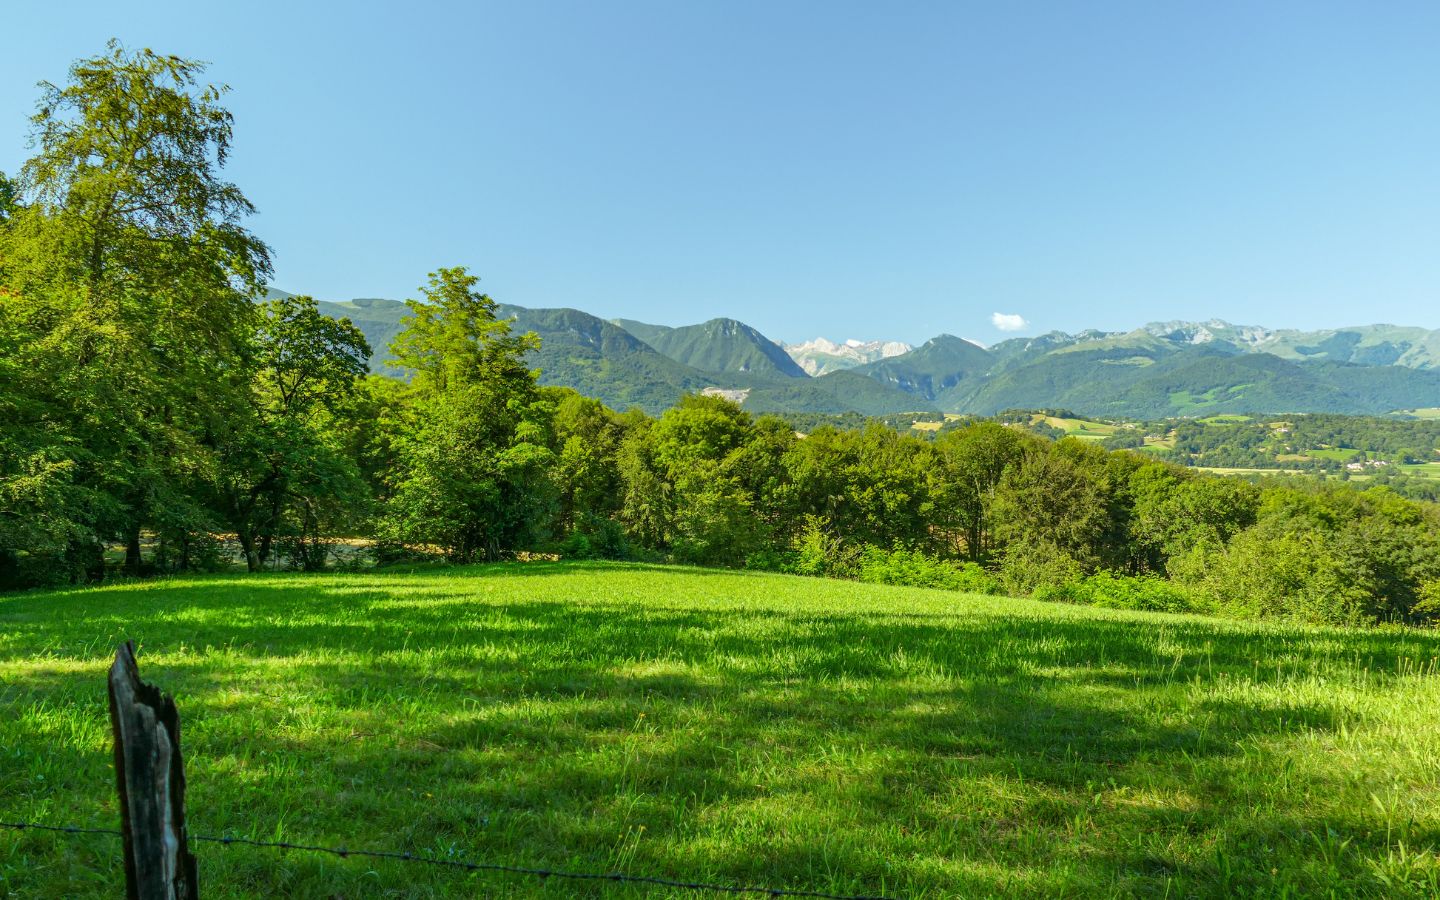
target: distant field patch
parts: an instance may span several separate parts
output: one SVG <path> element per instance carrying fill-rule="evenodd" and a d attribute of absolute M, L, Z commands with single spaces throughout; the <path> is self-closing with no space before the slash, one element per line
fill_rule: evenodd
<path fill-rule="evenodd" d="M 1304 451 L 1305 455 L 1311 458 L 1344 462 L 1359 454 L 1362 458 L 1367 456 L 1364 452 L 1351 448 L 1326 448 L 1322 449 L 1309 449 Z"/>
<path fill-rule="evenodd" d="M 1069 436 L 1084 439 L 1099 440 L 1112 435 L 1120 430 L 1120 426 L 1108 423 L 1076 418 L 1037 415 L 1034 421 L 1040 422 L 1063 431 Z"/>
<path fill-rule="evenodd" d="M 1227 414 L 1222 414 L 1203 418 L 1199 420 L 1202 424 L 1213 425 L 1242 424 L 1253 421 L 1253 417 L 1245 415 Z"/>
<path fill-rule="evenodd" d="M 1431 462 L 1433 463 L 1411 464 L 1398 464 L 1394 468 L 1408 475 L 1431 478 L 1440 478 L 1440 462 Z"/>

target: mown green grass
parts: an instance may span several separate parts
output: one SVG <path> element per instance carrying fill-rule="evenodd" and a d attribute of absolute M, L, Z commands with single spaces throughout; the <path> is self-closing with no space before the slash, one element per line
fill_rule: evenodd
<path fill-rule="evenodd" d="M 1434 896 L 1440 889 L 1440 681 L 1435 633 L 1305 629 L 1120 612 L 823 580 L 633 565 L 531 563 L 407 573 L 202 578 L 0 598 L 0 817 L 111 827 L 116 823 L 103 676 L 117 642 L 137 639 L 143 675 L 176 695 L 182 715 L 192 832 L 431 853 L 490 861 L 909 896 Z M 483 875 L 411 865 L 198 844 L 204 897 L 664 896 L 631 887 Z M 119 841 L 0 831 L 0 893 L 24 897 L 119 896 Z"/>
<path fill-rule="evenodd" d="M 1310 449 L 1303 451 L 1304 455 L 1312 458 L 1343 462 L 1353 458 L 1358 452 L 1363 458 L 1369 455 L 1352 448 L 1322 448 L 1320 449 Z"/>

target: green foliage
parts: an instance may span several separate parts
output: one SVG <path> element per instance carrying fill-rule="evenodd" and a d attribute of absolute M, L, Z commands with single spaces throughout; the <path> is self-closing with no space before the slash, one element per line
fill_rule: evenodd
<path fill-rule="evenodd" d="M 1043 587 L 1057 587 L 1078 579 L 1085 571 L 1085 566 L 1064 548 L 1042 538 L 1023 538 L 1007 545 L 1002 554 L 998 574 L 1004 590 L 1013 595 L 1028 595 Z"/>
<path fill-rule="evenodd" d="M 993 514 L 998 523 L 995 534 L 1002 544 L 1028 546 L 1027 553 L 1050 553 L 1054 560 L 1069 559 L 1082 568 L 1094 568 L 1108 556 L 1108 538 L 1110 486 L 1108 473 L 1104 471 L 1104 452 L 1069 438 L 1051 447 L 1035 446 L 1015 465 L 1008 467 L 996 487 Z M 1007 558 L 1007 568 L 1014 567 Z"/>
<path fill-rule="evenodd" d="M 628 540 L 620 523 L 613 519 L 584 513 L 558 548 L 563 558 L 582 560 L 592 559 L 619 560 L 634 559 L 640 555 Z"/>
<path fill-rule="evenodd" d="M 928 474 L 928 486 L 937 525 L 954 536 L 952 543 L 973 561 L 989 560 L 996 542 L 995 521 L 998 489 L 1003 478 L 1021 464 L 1027 448 L 1033 448 L 1035 441 L 1019 431 L 990 421 L 947 432 L 934 442 L 935 462 Z"/>
<path fill-rule="evenodd" d="M 554 405 L 553 424 L 557 453 L 554 475 L 560 492 L 560 508 L 558 526 L 562 531 L 571 531 L 582 519 L 611 518 L 619 511 L 623 488 L 618 456 L 626 432 L 625 421 L 596 400 L 562 389 L 549 389 L 545 394 Z"/>
<path fill-rule="evenodd" d="M 320 314 L 312 297 L 284 296 L 261 306 L 252 348 L 252 400 L 242 427 L 233 426 L 219 476 L 216 503 L 229 527 L 235 532 L 247 565 L 254 572 L 264 566 L 277 539 L 284 544 L 284 552 L 297 568 L 323 568 L 326 556 L 322 535 L 356 526 L 370 497 L 340 422 L 351 410 L 356 383 L 364 376 L 370 349 L 360 332 L 346 320 L 336 321 Z"/>
<path fill-rule="evenodd" d="M 933 588 L 982 594 L 997 594 L 1001 592 L 1000 582 L 974 562 L 956 563 L 931 557 L 920 551 L 901 548 L 887 550 L 876 547 L 867 547 L 860 555 L 857 568 L 857 580 L 873 583 Z"/>
<path fill-rule="evenodd" d="M 0 395 L 4 395 L 6 430 L 0 438 L 0 517 L 30 518 L 34 525 L 0 535 L 0 558 L 25 559 L 32 578 L 41 559 L 55 563 L 43 577 L 79 580 L 103 576 L 105 544 L 123 543 L 127 572 L 142 575 L 141 530 L 155 530 L 165 546 L 199 543 L 216 518 L 201 498 L 211 490 L 246 414 L 254 297 L 269 269 L 268 249 L 240 224 L 252 208 L 238 188 L 219 177 L 231 140 L 231 116 L 218 103 L 224 90 L 198 83 L 203 65 L 145 50 L 130 54 L 113 42 L 106 54 L 74 64 L 67 85 L 45 84 L 31 124 L 35 154 L 21 168 L 18 196 L 7 184 L 6 213 L 0 235 Z"/>
<path fill-rule="evenodd" d="M 853 577 L 858 571 L 857 554 L 845 546 L 843 541 L 827 531 L 825 520 L 812 514 L 804 516 L 804 525 L 793 546 L 794 558 L 789 567 L 781 570 L 796 574 L 817 577 Z"/>
<path fill-rule="evenodd" d="M 488 383 L 522 384 L 534 376 L 522 363 L 524 354 L 539 347 L 538 337 L 530 333 L 513 335 L 510 321 L 497 317 L 497 302 L 474 289 L 479 280 L 462 267 L 441 268 L 429 276 L 429 283 L 421 288 L 423 300 L 407 300 L 411 314 L 400 319 L 401 330 L 391 344 L 392 364 L 411 373 L 416 391 L 423 397 L 437 396 L 475 384 Z"/>
<path fill-rule="evenodd" d="M 688 396 L 658 420 L 648 432 L 651 465 L 670 487 L 652 501 L 669 507 L 662 541 L 682 562 L 742 566 L 747 556 L 766 545 L 768 524 L 756 513 L 754 492 L 746 488 L 745 480 L 755 477 L 754 459 L 747 451 L 753 432 L 752 420 L 734 404 L 716 397 Z"/>
<path fill-rule="evenodd" d="M 1421 585 L 1418 595 L 1418 601 L 1411 611 L 1423 621 L 1430 623 L 1440 622 L 1440 579 L 1426 581 Z"/>
<path fill-rule="evenodd" d="M 1180 565 L 1181 579 L 1209 597 L 1216 609 L 1241 618 L 1276 618 L 1315 623 L 1357 625 L 1375 620 L 1367 608 L 1367 590 L 1321 534 L 1312 533 L 1277 532 L 1267 528 L 1245 531 L 1224 548 Z"/>

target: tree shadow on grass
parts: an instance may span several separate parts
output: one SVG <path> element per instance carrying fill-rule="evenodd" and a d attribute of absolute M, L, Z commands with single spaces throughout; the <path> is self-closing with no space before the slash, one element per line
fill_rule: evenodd
<path fill-rule="evenodd" d="M 278 578 L 227 586 L 158 586 L 95 611 L 65 596 L 62 619 L 20 608 L 0 649 L 0 666 L 47 652 L 0 687 L 0 712 L 103 706 L 104 655 L 95 648 L 121 634 L 142 640 L 142 673 L 179 697 L 191 767 L 194 829 L 262 835 L 279 819 L 295 839 L 427 849 L 453 843 L 492 858 L 555 866 L 624 867 L 678 876 L 911 895 L 1183 892 L 1219 896 L 1238 890 L 1318 889 L 1326 877 L 1361 879 L 1365 861 L 1389 849 L 1372 830 L 1316 817 L 1302 800 L 1256 783 L 1246 746 L 1334 732 L 1353 715 L 1335 704 L 1278 690 L 1297 679 L 1371 669 L 1377 687 L 1440 646 L 1430 635 L 1272 629 L 1131 617 L 1011 616 L 998 607 L 931 612 L 716 609 L 672 599 L 659 607 L 621 602 L 487 599 L 469 585 L 429 582 L 423 597 L 377 588 L 371 580 Z M 2 751 L 37 755 L 76 775 L 56 786 L 0 779 L 0 806 L 104 811 L 105 748 L 1 729 Z M 1316 864 L 1313 835 L 1348 844 L 1332 866 Z M 300 865 L 296 893 L 324 874 Z M 1434 843 L 1435 830 L 1419 826 L 1411 839 Z M 1334 785 L 1321 777 L 1302 786 L 1320 792 Z"/>

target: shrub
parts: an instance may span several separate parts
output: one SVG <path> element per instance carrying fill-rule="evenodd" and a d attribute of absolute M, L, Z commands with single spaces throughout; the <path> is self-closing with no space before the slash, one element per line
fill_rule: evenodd
<path fill-rule="evenodd" d="M 781 550 L 770 548 L 762 549 L 747 556 L 745 564 L 746 568 L 812 577 L 851 578 L 857 577 L 859 552 L 844 545 L 842 541 L 825 531 L 823 518 L 816 516 L 807 516 L 800 533 L 792 542 L 790 549 Z"/>
<path fill-rule="evenodd" d="M 1253 528 L 1241 533 L 1225 548 L 1188 561 L 1181 571 L 1187 578 L 1196 579 L 1195 586 L 1223 614 L 1240 618 L 1278 618 L 1317 624 L 1356 625 L 1372 623 L 1377 619 L 1370 573 L 1334 551 L 1334 545 L 1316 532 L 1285 533 L 1270 529 Z"/>
<path fill-rule="evenodd" d="M 1175 613 L 1195 611 L 1198 606 L 1188 590 L 1161 578 L 1153 576 L 1129 577 L 1104 571 L 1059 585 L 1043 585 L 1032 595 L 1037 599 L 1072 603 L 1107 608 L 1167 612 Z"/>
<path fill-rule="evenodd" d="M 1419 600 L 1413 608 L 1412 613 L 1418 620 L 1425 623 L 1434 624 L 1440 621 L 1440 580 L 1434 580 L 1424 583 L 1419 592 Z"/>
<path fill-rule="evenodd" d="M 976 593 L 991 594 L 1000 593 L 1000 583 L 982 568 L 973 562 L 958 564 L 928 556 L 920 551 L 898 548 L 889 550 L 869 545 L 860 553 L 858 564 L 858 579 L 865 582 L 935 588 Z"/>
<path fill-rule="evenodd" d="M 1007 592 L 1018 595 L 1028 595 L 1043 587 L 1057 588 L 1079 579 L 1083 574 L 1082 564 L 1069 553 L 1050 541 L 1021 541 L 1010 545 L 1005 549 L 999 574 L 1001 583 Z"/>
<path fill-rule="evenodd" d="M 38 587 L 53 587 L 72 582 L 84 582 L 84 570 L 62 553 L 31 555 L 0 547 L 0 591 L 14 590 Z"/>
<path fill-rule="evenodd" d="M 673 557 L 679 562 L 696 565 L 731 567 L 741 566 L 750 555 L 764 547 L 769 539 L 768 529 L 756 514 L 750 499 L 732 483 L 705 483 L 697 476 L 688 482 L 684 491 L 676 491 L 684 496 L 674 513 Z"/>
<path fill-rule="evenodd" d="M 621 524 L 610 518 L 589 514 L 585 514 L 578 518 L 575 526 L 557 549 L 561 556 L 571 559 L 597 559 L 620 560 L 633 558 L 632 549 Z"/>

